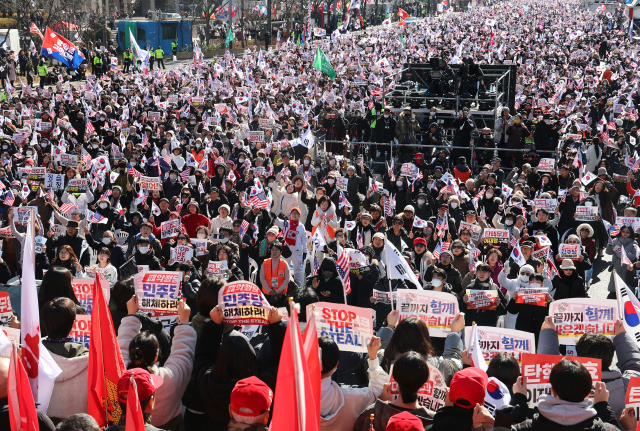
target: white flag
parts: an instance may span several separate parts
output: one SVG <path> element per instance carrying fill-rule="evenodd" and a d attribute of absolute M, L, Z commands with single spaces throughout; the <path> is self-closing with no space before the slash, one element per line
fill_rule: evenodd
<path fill-rule="evenodd" d="M 516 243 L 516 246 L 514 247 L 510 256 L 511 260 L 512 258 L 514 262 L 515 263 L 519 265 L 522 266 L 526 264 L 526 260 L 523 255 L 519 243 Z"/>
<path fill-rule="evenodd" d="M 392 243 L 385 238 L 385 262 L 387 273 L 387 277 L 390 279 L 406 279 L 413 283 L 418 289 L 423 290 L 423 287 L 416 277 L 413 271 L 405 259 Z"/>
<path fill-rule="evenodd" d="M 508 388 L 500 381 L 494 377 L 490 377 L 489 379 L 485 396 L 485 401 L 484 405 L 495 418 L 495 410 L 504 405 L 509 405 L 511 398 Z"/>
<path fill-rule="evenodd" d="M 468 343 L 467 349 L 472 358 L 473 366 L 481 369 L 486 372 L 488 368 L 488 366 L 485 360 L 479 343 L 478 326 L 474 324 L 472 328 L 470 339 Z"/>
<path fill-rule="evenodd" d="M 300 144 L 308 148 L 313 148 L 315 141 L 315 139 L 309 127 L 307 131 L 302 135 Z"/>

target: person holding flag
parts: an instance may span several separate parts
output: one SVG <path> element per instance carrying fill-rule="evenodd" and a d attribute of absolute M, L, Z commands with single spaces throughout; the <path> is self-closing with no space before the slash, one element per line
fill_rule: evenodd
<path fill-rule="evenodd" d="M 608 244 L 606 248 L 606 253 L 612 256 L 612 265 L 618 276 L 630 284 L 635 284 L 633 276 L 635 272 L 634 269 L 640 268 L 640 263 L 638 263 L 640 256 L 640 247 L 636 240 L 636 235 L 631 225 L 623 225 L 620 229 L 619 235 Z M 616 299 L 616 293 L 614 281 L 612 277 L 608 286 L 609 293 L 607 299 Z"/>

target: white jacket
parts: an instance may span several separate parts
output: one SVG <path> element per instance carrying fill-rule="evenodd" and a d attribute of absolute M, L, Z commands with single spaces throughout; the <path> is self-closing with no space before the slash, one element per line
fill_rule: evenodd
<path fill-rule="evenodd" d="M 223 219 L 221 216 L 218 216 L 212 219 L 211 220 L 211 233 L 218 233 L 221 227 L 227 227 L 232 228 L 233 224 L 233 219 L 229 216 Z"/>
<path fill-rule="evenodd" d="M 284 186 L 284 181 L 280 179 L 278 187 L 274 181 L 271 186 L 273 191 L 275 207 L 274 212 L 277 216 L 281 213 L 288 216 L 293 208 L 298 206 L 298 192 L 296 192 L 289 194 Z"/>
<path fill-rule="evenodd" d="M 70 194 L 65 190 L 62 196 L 62 203 L 68 203 L 75 204 L 83 214 L 88 207 L 89 203 L 93 202 L 94 196 L 91 191 L 89 186 L 86 192 L 81 194 L 77 199 L 74 194 Z"/>
<path fill-rule="evenodd" d="M 329 431 L 352 431 L 356 421 L 360 414 L 369 406 L 374 403 L 381 392 L 385 383 L 389 382 L 389 375 L 380 367 L 378 359 L 368 360 L 369 366 L 369 386 L 365 388 L 352 388 L 350 387 L 342 388 L 328 377 L 321 380 L 321 429 Z"/>
<path fill-rule="evenodd" d="M 163 367 L 153 366 L 153 372 L 163 378 L 164 384 L 156 391 L 155 406 L 151 421 L 152 426 L 160 427 L 181 414 L 182 405 L 181 399 L 189 382 L 192 373 L 197 337 L 195 330 L 190 325 L 179 325 L 175 327 L 170 355 Z M 142 326 L 140 320 L 134 316 L 128 316 L 122 319 L 118 332 L 118 341 L 125 365 L 128 366 L 130 362 L 129 353 L 129 345 L 131 341 L 140 331 Z"/>
<path fill-rule="evenodd" d="M 602 150 L 600 150 L 600 155 L 597 157 L 596 152 L 594 145 L 590 145 L 587 149 L 586 154 L 587 161 L 583 167 L 587 170 L 584 172 L 589 172 L 596 173 L 598 165 L 602 157 Z"/>
<path fill-rule="evenodd" d="M 504 269 L 500 271 L 498 277 L 498 281 L 501 287 L 506 288 L 510 294 L 519 289 L 524 288 L 529 288 L 529 282 L 525 283 L 521 281 L 519 277 L 515 279 L 509 279 Z M 553 288 L 551 280 L 545 277 L 542 287 L 546 287 L 553 296 L 552 290 Z M 508 272 L 509 267 L 505 267 Z"/>
<path fill-rule="evenodd" d="M 302 252 L 306 251 L 307 241 L 307 235 L 304 226 L 300 220 L 299 221 L 295 234 L 296 238 L 295 246 L 288 246 L 292 252 Z M 288 228 L 289 224 L 289 221 L 276 218 L 275 221 L 277 225 L 281 230 L 285 231 L 285 236 L 289 234 Z"/>
<path fill-rule="evenodd" d="M 327 243 L 331 241 L 335 235 L 334 236 L 330 236 L 326 229 L 323 228 L 322 223 L 321 224 L 323 215 L 326 215 L 328 220 L 327 225 L 333 229 L 337 229 L 339 226 L 340 220 L 335 214 L 335 206 L 332 201 L 330 206 L 325 213 L 319 206 L 316 206 L 316 210 L 313 214 L 311 223 L 314 228 L 318 227 L 321 231 L 324 239 Z"/>
<path fill-rule="evenodd" d="M 87 387 L 89 355 L 80 356 L 72 358 L 68 358 L 49 352 L 51 356 L 63 372 L 56 378 L 47 413 L 48 417 L 61 418 L 65 418 L 71 415 L 81 413 L 88 413 L 88 396 Z"/>

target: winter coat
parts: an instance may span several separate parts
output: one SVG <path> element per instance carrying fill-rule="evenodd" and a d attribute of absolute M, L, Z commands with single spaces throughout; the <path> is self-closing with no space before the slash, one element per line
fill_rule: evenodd
<path fill-rule="evenodd" d="M 196 214 L 187 214 L 181 218 L 181 222 L 184 226 L 190 238 L 196 238 L 197 236 L 196 232 L 198 227 L 203 226 L 209 226 L 210 221 L 207 217 L 203 215 L 198 213 L 199 209 L 198 208 Z"/>
<path fill-rule="evenodd" d="M 433 417 L 433 424 L 430 430 L 434 431 L 469 430 L 473 428 L 473 415 L 474 409 L 472 408 L 468 409 L 455 405 L 450 406 L 445 406 L 440 408 Z"/>
<path fill-rule="evenodd" d="M 407 232 L 404 228 L 400 228 L 399 235 L 396 235 L 394 232 L 393 227 L 389 227 L 386 231 L 386 236 L 390 243 L 394 245 L 396 249 L 402 252 L 406 248 L 412 248 L 413 244 L 411 239 L 409 237 Z"/>
<path fill-rule="evenodd" d="M 288 193 L 284 185 L 284 181 L 280 178 L 280 184 L 278 187 L 274 181 L 271 186 L 273 191 L 275 204 L 274 212 L 276 215 L 283 214 L 289 216 L 293 208 L 298 206 L 299 193 L 294 191 L 293 193 Z"/>
<path fill-rule="evenodd" d="M 346 195 L 347 199 L 352 206 L 353 207 L 353 211 L 357 212 L 359 210 L 361 202 L 359 196 L 358 196 L 360 184 L 366 184 L 368 180 L 366 176 L 359 176 L 355 174 L 350 177 L 347 174 L 347 186 Z"/>
<path fill-rule="evenodd" d="M 417 143 L 416 133 L 420 131 L 421 127 L 414 114 L 412 112 L 408 118 L 403 111 L 398 117 L 395 128 L 395 131 L 398 138 L 398 142 L 401 144 L 406 144 L 409 140 L 412 145 L 414 145 Z"/>
<path fill-rule="evenodd" d="M 469 251 L 465 249 L 462 254 L 458 255 L 459 256 L 454 255 L 454 258 L 452 263 L 453 267 L 457 269 L 460 273 L 461 277 L 464 278 L 469 272 Z"/>
<path fill-rule="evenodd" d="M 374 234 L 375 236 L 376 231 L 375 227 L 370 223 L 368 226 L 364 227 L 361 221 L 357 221 L 355 228 L 349 233 L 349 239 L 351 243 L 357 246 L 358 242 L 357 240 L 358 236 L 358 233 L 360 233 L 362 238 L 362 242 L 363 246 L 371 245 L 372 239 Z"/>
<path fill-rule="evenodd" d="M 370 418 L 372 413 L 374 415 L 373 428 L 377 431 L 385 431 L 390 418 L 395 415 L 406 411 L 419 418 L 425 428 L 433 422 L 433 414 L 426 409 L 425 407 L 421 406 L 415 409 L 406 409 L 378 399 L 374 404 L 370 406 L 360 414 L 352 431 L 370 431 Z"/>
<path fill-rule="evenodd" d="M 460 311 L 465 313 L 465 324 L 471 326 L 474 321 L 477 325 L 482 326 L 496 327 L 498 321 L 498 317 L 507 313 L 507 301 L 501 290 L 493 282 L 490 277 L 483 283 L 477 277 L 473 283 L 466 287 L 467 289 L 480 290 L 496 290 L 498 294 L 499 302 L 495 310 L 483 309 L 471 309 L 467 307 L 467 304 L 462 301 L 460 303 Z"/>
<path fill-rule="evenodd" d="M 71 415 L 81 413 L 88 413 L 88 400 L 87 387 L 89 352 L 84 346 L 74 343 L 52 343 L 45 339 L 42 343 L 47 349 L 55 362 L 63 372 L 56 377 L 47 413 L 49 417 L 63 419 Z"/>
<path fill-rule="evenodd" d="M 636 262 L 640 256 L 640 248 L 635 240 L 631 238 L 624 238 L 620 235 L 607 245 L 606 254 L 613 255 L 612 259 L 613 269 L 615 269 L 618 275 L 624 280 L 627 276 L 627 266 L 621 264 L 621 252 L 624 251 L 629 259 L 632 263 Z M 614 277 L 611 277 L 608 288 L 609 292 L 615 292 Z"/>
<path fill-rule="evenodd" d="M 435 268 L 439 268 L 444 269 L 447 274 L 446 283 L 451 284 L 454 292 L 459 296 L 461 296 L 462 289 L 461 287 L 462 283 L 462 279 L 459 271 L 451 264 L 446 267 L 439 261 L 434 264 L 434 265 L 429 267 L 426 272 L 424 276 L 425 282 L 430 282 L 433 277 L 433 273 Z"/>
<path fill-rule="evenodd" d="M 342 281 L 337 271 L 335 258 L 329 257 L 325 257 L 321 263 L 318 271 L 318 275 L 315 277 L 309 277 L 307 281 L 307 287 L 313 288 L 312 281 L 315 278 L 319 279 L 320 283 L 316 291 L 318 298 L 322 298 L 322 301 L 341 304 L 345 304 L 345 295 Z M 331 271 L 333 274 L 329 280 L 324 280 L 323 273 Z M 322 292 L 329 292 L 329 296 L 322 295 Z"/>
<path fill-rule="evenodd" d="M 567 277 L 562 270 L 559 270 L 560 273 L 554 277 L 552 282 L 553 288 L 549 293 L 553 296 L 554 300 L 560 300 L 574 298 L 584 298 L 588 297 L 584 287 L 584 279 L 578 275 L 579 270 L 574 270 L 571 275 L 572 276 Z"/>
<path fill-rule="evenodd" d="M 540 398 L 540 403 L 536 409 L 532 419 L 528 419 L 512 427 L 512 430 L 519 431 L 523 431 L 534 430 L 539 431 L 568 430 L 583 430 L 616 431 L 620 429 L 615 424 L 616 422 L 608 403 L 605 401 L 600 402 L 599 409 L 606 409 L 611 413 L 605 416 L 612 422 L 605 422 L 594 404 L 592 399 L 587 399 L 580 402 L 571 402 L 565 401 L 548 394 L 543 394 Z"/>
<path fill-rule="evenodd" d="M 314 234 L 316 229 L 320 229 L 324 239 L 327 243 L 331 241 L 335 236 L 335 231 L 333 231 L 339 227 L 339 219 L 335 213 L 336 209 L 335 205 L 332 202 L 328 209 L 324 211 L 318 206 L 316 206 L 316 209 L 313 213 L 311 221 L 312 231 Z M 322 224 L 323 215 L 327 215 L 326 216 L 328 220 L 327 224 L 329 229 L 325 229 Z"/>

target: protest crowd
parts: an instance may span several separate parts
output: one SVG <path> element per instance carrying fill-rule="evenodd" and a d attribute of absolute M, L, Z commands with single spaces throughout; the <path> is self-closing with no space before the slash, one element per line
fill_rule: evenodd
<path fill-rule="evenodd" d="M 80 81 L 51 77 L 37 88 L 4 73 L 0 118 L 0 325 L 0 430 L 188 430 L 466 431 L 471 430 L 637 430 L 640 405 L 640 243 L 640 188 L 638 146 L 638 43 L 624 26 L 623 5 L 616 10 L 589 12 L 574 0 L 525 0 L 477 6 L 465 13 L 444 12 L 413 25 L 390 21 L 362 32 L 337 31 L 330 35 L 281 40 L 268 50 L 249 48 L 244 55 L 205 59 L 197 47 L 191 64 L 151 70 L 134 46 L 132 68 L 121 69 L 107 51 Z M 479 127 L 472 114 L 477 105 L 460 109 L 445 129 L 440 105 L 418 114 L 409 104 L 394 108 L 383 95 L 395 90 L 404 64 L 427 62 L 442 58 L 443 74 L 454 94 L 466 82 L 447 66 L 464 64 L 475 70 L 494 64 L 516 65 L 515 104 L 500 108 L 494 127 Z M 47 52 L 73 69 L 86 62 L 79 50 Z M 592 279 L 609 280 L 607 298 L 593 296 Z M 478 78 L 477 93 L 488 91 Z"/>

